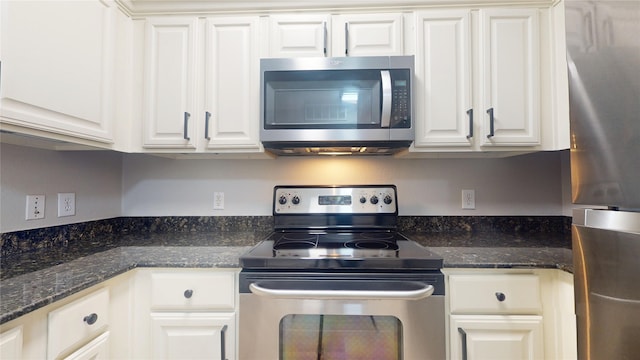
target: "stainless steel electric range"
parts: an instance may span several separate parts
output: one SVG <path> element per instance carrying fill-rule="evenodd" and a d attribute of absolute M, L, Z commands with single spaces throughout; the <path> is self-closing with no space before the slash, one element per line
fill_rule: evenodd
<path fill-rule="evenodd" d="M 358 185 L 354 186 L 275 186 L 273 197 L 274 232 L 241 257 L 240 289 L 240 360 L 363 359 L 392 360 L 407 359 L 441 359 L 445 357 L 444 277 L 441 272 L 442 258 L 397 232 L 398 215 L 397 190 L 394 185 Z"/>

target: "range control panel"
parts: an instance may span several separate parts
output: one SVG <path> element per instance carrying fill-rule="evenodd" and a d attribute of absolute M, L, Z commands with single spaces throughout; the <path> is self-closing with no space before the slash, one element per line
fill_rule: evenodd
<path fill-rule="evenodd" d="M 395 185 L 361 185 L 357 186 L 275 186 L 274 191 L 274 214 L 383 214 L 397 214 L 397 193 Z"/>

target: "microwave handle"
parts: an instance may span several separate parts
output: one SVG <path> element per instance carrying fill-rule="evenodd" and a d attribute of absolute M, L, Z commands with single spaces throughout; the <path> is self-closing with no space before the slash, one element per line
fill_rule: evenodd
<path fill-rule="evenodd" d="M 381 125 L 382 128 L 389 128 L 390 126 L 391 113 L 392 101 L 392 91 L 390 71 L 386 70 L 381 70 L 382 90 L 382 102 Z"/>

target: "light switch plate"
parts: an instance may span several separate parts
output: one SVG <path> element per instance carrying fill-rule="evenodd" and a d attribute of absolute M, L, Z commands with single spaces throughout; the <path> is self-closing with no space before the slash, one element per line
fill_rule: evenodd
<path fill-rule="evenodd" d="M 30 220 L 41 219 L 45 217 L 45 195 L 26 195 L 26 214 L 25 219 Z"/>

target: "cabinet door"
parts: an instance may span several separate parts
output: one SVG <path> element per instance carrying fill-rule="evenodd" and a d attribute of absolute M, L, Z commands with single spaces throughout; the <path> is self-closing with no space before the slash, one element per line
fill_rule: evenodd
<path fill-rule="evenodd" d="M 480 9 L 480 55 L 481 63 L 479 69 L 481 93 L 482 114 L 477 114 L 476 118 L 483 119 L 483 133 L 478 134 L 482 146 L 500 145 L 505 146 L 534 146 L 540 144 L 540 57 L 538 9 L 492 9 Z"/>
<path fill-rule="evenodd" d="M 403 17 L 401 13 L 383 13 L 381 14 L 353 14 L 337 15 L 333 17 L 332 24 L 332 52 L 331 56 L 337 57 L 344 56 L 381 56 L 404 55 L 403 32 Z"/>
<path fill-rule="evenodd" d="M 113 69 L 115 64 L 113 37 L 115 19 L 113 1 L 0 1 L 2 19 L 1 23 L 2 65 L 0 96 L 0 122 L 6 124 L 106 143 L 113 143 Z"/>
<path fill-rule="evenodd" d="M 451 354 L 451 359 L 488 360 L 510 360 L 514 359 L 525 360 L 544 359 L 542 328 L 542 316 L 490 316 L 452 315 L 450 324 Z"/>
<path fill-rule="evenodd" d="M 289 58 L 294 57 L 322 57 L 328 55 L 329 38 L 328 29 L 330 29 L 331 19 L 330 15 L 320 14 L 309 14 L 304 16 L 298 15 L 273 15 L 269 17 L 269 56 Z"/>
<path fill-rule="evenodd" d="M 235 359 L 235 313 L 192 313 L 186 312 L 184 313 L 151 313 L 152 331 L 152 351 L 154 359 L 230 359 Z"/>
<path fill-rule="evenodd" d="M 205 94 L 206 129 L 204 136 L 207 141 L 207 148 L 219 150 L 248 149 L 256 150 L 260 148 L 259 135 L 259 51 L 258 34 L 259 17 L 230 17 L 210 18 L 206 19 Z"/>
<path fill-rule="evenodd" d="M 449 11 L 425 11 L 416 13 L 417 42 L 416 67 L 416 77 L 422 80 L 420 86 L 415 86 L 417 115 L 415 143 L 415 147 L 444 146 L 462 146 L 469 147 L 472 143 L 473 125 L 472 121 L 473 113 L 471 97 L 471 12 L 467 10 L 453 10 Z"/>
<path fill-rule="evenodd" d="M 64 360 L 105 360 L 109 359 L 109 332 L 107 331 L 80 348 L 74 352 L 70 355 L 64 358 Z"/>
<path fill-rule="evenodd" d="M 10 330 L 3 332 L 0 336 L 0 359 L 22 359 L 23 332 L 23 326 L 18 326 Z"/>
<path fill-rule="evenodd" d="M 195 126 L 191 117 L 195 108 L 196 34 L 197 17 L 165 17 L 147 19 L 145 27 L 145 58 L 143 124 L 143 146 L 149 148 L 195 148 Z"/>

